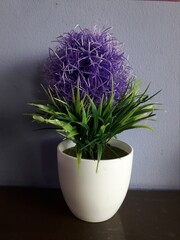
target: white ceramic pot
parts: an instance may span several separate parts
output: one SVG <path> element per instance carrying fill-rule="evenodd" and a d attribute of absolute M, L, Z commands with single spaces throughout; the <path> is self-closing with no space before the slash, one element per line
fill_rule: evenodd
<path fill-rule="evenodd" d="M 101 222 L 109 219 L 115 214 L 121 205 L 126 195 L 129 185 L 132 167 L 133 151 L 132 147 L 124 142 L 117 140 L 111 140 L 109 143 L 124 150 L 129 154 L 126 156 L 121 158 L 109 160 L 101 160 L 99 164 L 98 172 L 96 172 L 97 160 L 81 159 L 80 169 L 78 171 L 77 159 L 66 154 L 62 151 L 75 145 L 72 141 L 67 140 L 60 143 L 57 148 L 58 158 L 58 171 L 61 189 L 65 200 L 72 213 L 79 219 L 90 222 Z"/>

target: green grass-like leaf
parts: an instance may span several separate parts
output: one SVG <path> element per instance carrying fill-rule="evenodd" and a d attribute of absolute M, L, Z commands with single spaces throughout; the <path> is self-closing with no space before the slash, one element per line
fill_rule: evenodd
<path fill-rule="evenodd" d="M 141 94 L 140 92 L 140 83 L 135 81 L 132 85 L 130 82 L 130 91 L 128 87 L 126 92 L 117 103 L 114 103 L 114 96 L 113 91 L 108 101 L 105 101 L 103 96 L 100 103 L 97 107 L 93 100 L 89 96 L 85 96 L 81 100 L 80 88 L 81 88 L 79 79 L 77 82 L 76 91 L 72 86 L 72 103 L 70 104 L 60 97 L 57 93 L 53 95 L 50 89 L 43 88 L 48 98 L 48 102 L 43 104 L 35 103 L 31 103 L 29 104 L 37 110 L 32 116 L 33 120 L 42 123 L 55 126 L 57 132 L 61 134 L 65 138 L 67 138 L 75 142 L 77 146 L 77 160 L 79 168 L 82 155 L 92 159 L 98 159 L 97 170 L 101 159 L 104 147 L 110 139 L 124 131 L 137 128 L 142 128 L 150 130 L 156 134 L 152 127 L 139 123 L 145 120 L 153 120 L 159 108 L 156 107 L 159 103 L 148 102 L 157 95 L 161 91 L 159 91 L 152 95 L 148 95 L 149 84 Z"/>

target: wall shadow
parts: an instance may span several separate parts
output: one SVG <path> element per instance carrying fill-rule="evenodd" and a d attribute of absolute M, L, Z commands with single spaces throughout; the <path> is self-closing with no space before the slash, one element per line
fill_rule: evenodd
<path fill-rule="evenodd" d="M 56 134 L 55 132 L 54 136 L 41 142 L 41 152 L 42 170 L 43 176 L 45 180 L 46 186 L 50 188 L 57 188 L 61 187 L 59 185 L 58 171 L 57 164 L 57 146 L 62 140 L 62 138 L 55 135 Z"/>
<path fill-rule="evenodd" d="M 55 166 L 55 159 L 56 149 L 55 147 L 60 140 L 57 135 L 47 132 L 33 131 L 42 126 L 36 123 L 32 123 L 31 116 L 25 116 L 26 113 L 31 113 L 35 110 L 26 103 L 45 98 L 45 95 L 40 85 L 42 82 L 42 67 L 44 60 L 40 61 L 35 59 L 31 61 L 25 61 L 12 65 L 5 69 L 0 68 L 0 167 L 1 171 L 0 178 L 0 185 L 39 186 L 46 187 L 53 186 L 58 187 L 57 176 L 57 170 Z"/>

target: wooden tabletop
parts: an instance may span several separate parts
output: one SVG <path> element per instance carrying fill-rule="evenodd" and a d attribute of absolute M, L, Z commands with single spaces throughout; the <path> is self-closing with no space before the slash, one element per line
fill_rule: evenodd
<path fill-rule="evenodd" d="M 71 214 L 64 201 L 59 189 L 43 189 L 4 187 L 0 187 L 0 239 L 3 240 L 37 240 L 85 240 L 159 240 L 180 239 L 180 193 L 177 191 L 129 191 L 121 208 L 112 219 L 102 223 L 87 223 L 77 219 Z"/>

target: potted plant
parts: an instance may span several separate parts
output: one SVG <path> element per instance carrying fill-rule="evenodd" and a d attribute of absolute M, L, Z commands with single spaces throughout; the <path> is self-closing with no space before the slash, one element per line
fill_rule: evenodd
<path fill-rule="evenodd" d="M 140 123 L 140 121 L 153 119 L 157 112 L 156 103 L 149 102 L 158 92 L 150 96 L 148 93 L 149 84 L 143 92 L 140 91 L 140 83 L 136 80 L 125 54 L 122 50 L 122 45 L 113 36 L 110 32 L 110 29 L 98 30 L 95 27 L 93 30 L 85 29 L 73 30 L 66 34 L 57 38 L 57 46 L 55 50 L 49 48 L 49 57 L 45 65 L 45 84 L 43 87 L 47 95 L 47 101 L 39 103 L 30 103 L 36 108 L 37 112 L 32 114 L 32 117 L 35 121 L 53 126 L 52 128 L 64 137 L 64 141 L 59 144 L 57 149 L 58 153 L 58 169 L 61 188 L 67 204 L 75 216 L 83 220 L 91 222 L 97 222 L 104 221 L 112 217 L 119 208 L 123 201 L 127 192 L 129 184 L 131 172 L 133 153 L 132 147 L 126 143 L 116 139 L 115 136 L 126 130 L 137 128 L 144 128 L 154 130 L 150 127 Z"/>

